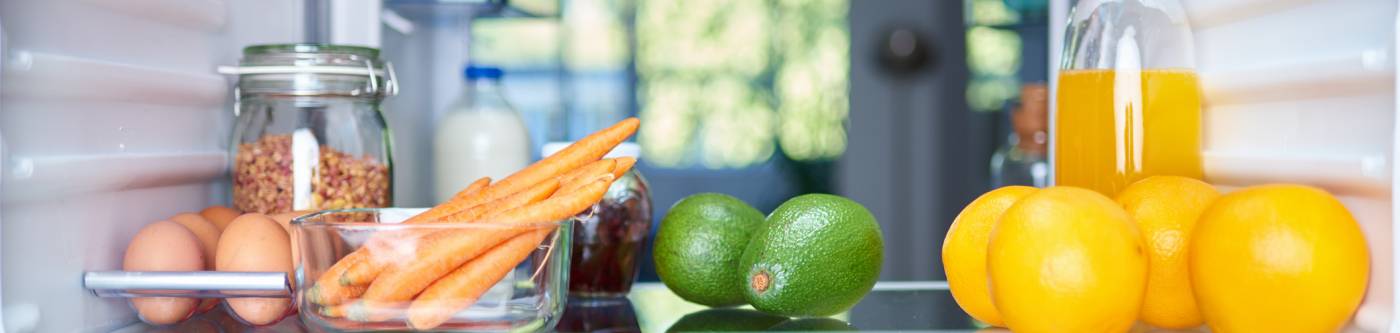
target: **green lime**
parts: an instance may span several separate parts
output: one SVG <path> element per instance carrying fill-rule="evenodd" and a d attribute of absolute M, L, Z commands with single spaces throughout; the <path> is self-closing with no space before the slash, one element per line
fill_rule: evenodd
<path fill-rule="evenodd" d="M 750 239 L 764 223 L 764 217 L 761 212 L 732 196 L 714 193 L 702 193 L 689 196 L 673 205 L 661 222 L 656 237 L 654 256 L 657 272 L 663 283 L 680 297 L 691 302 L 709 306 L 726 306 L 739 305 L 745 302 L 742 285 L 744 278 L 738 264 L 745 248 Z"/>
<path fill-rule="evenodd" d="M 870 291 L 880 274 L 883 256 L 883 243 L 881 230 L 872 214 L 860 204 L 842 197 L 828 194 L 809 194 L 792 198 L 773 211 L 762 229 L 751 240 L 740 261 L 740 268 L 744 273 L 744 294 L 749 303 L 759 310 L 784 316 L 803 317 L 829 316 L 850 309 Z"/>

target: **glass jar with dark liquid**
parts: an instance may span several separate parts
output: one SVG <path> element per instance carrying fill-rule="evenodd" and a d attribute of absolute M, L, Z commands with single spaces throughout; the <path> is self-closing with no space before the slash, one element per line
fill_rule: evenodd
<path fill-rule="evenodd" d="M 638 171 L 634 168 L 613 183 L 602 200 L 588 211 L 580 215 L 581 219 L 574 225 L 569 278 L 569 292 L 572 297 L 595 298 L 623 297 L 628 293 L 639 272 L 639 258 L 651 229 L 652 213 L 650 193 L 648 184 Z M 607 157 L 637 156 L 640 149 L 635 143 L 622 143 Z"/>

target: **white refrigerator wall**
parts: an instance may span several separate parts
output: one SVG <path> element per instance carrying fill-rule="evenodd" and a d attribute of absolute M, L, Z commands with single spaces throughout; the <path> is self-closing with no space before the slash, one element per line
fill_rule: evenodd
<path fill-rule="evenodd" d="M 1305 183 L 1322 187 L 1341 197 L 1363 227 L 1371 252 L 1371 278 L 1367 294 L 1348 331 L 1389 332 L 1396 314 L 1394 229 L 1392 225 L 1396 135 L 1396 2 L 1389 0 L 1183 0 L 1195 37 L 1196 63 L 1204 95 L 1204 154 L 1206 179 L 1227 191 L 1243 186 L 1275 182 Z M 1066 21 L 1063 10 L 1053 10 L 1051 21 L 1052 40 L 1062 40 Z M 1069 8 L 1071 0 L 1054 0 L 1050 8 Z"/>
<path fill-rule="evenodd" d="M 215 74 L 215 66 L 236 64 L 243 45 L 303 41 L 306 17 L 302 1 L 264 0 L 6 0 L 0 2 L 0 17 L 7 49 L 0 57 L 5 77 L 0 82 L 0 131 L 6 138 L 0 196 L 0 298 L 4 332 L 107 331 L 137 321 L 123 300 L 95 298 L 81 287 L 80 276 L 84 270 L 119 270 L 126 241 L 144 224 L 215 204 L 227 204 L 226 155 L 233 121 L 231 79 Z"/>
<path fill-rule="evenodd" d="M 1217 185 L 1236 186 L 1285 181 L 1318 185 L 1340 196 L 1360 222 L 1371 249 L 1371 277 L 1367 295 L 1353 322 L 1353 328 L 1373 332 L 1386 331 L 1395 317 L 1392 188 L 1396 86 L 1395 33 L 1396 3 L 1389 0 L 1263 1 L 1227 1 L 1195 0 L 1184 3 L 1192 24 L 1205 104 L 1203 131 L 1207 180 Z"/>

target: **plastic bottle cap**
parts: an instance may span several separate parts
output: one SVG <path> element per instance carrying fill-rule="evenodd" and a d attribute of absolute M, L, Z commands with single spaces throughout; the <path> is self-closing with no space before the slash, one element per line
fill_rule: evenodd
<path fill-rule="evenodd" d="M 628 157 L 639 158 L 641 149 L 638 144 L 631 142 L 622 142 L 603 157 L 605 158 Z M 574 142 L 549 142 L 542 146 L 541 151 L 544 157 L 548 157 L 554 154 L 573 143 Z"/>
<path fill-rule="evenodd" d="M 467 80 L 472 80 L 481 78 L 492 79 L 499 79 L 503 76 L 503 72 L 500 68 L 485 66 L 469 65 L 464 70 L 464 75 Z"/>

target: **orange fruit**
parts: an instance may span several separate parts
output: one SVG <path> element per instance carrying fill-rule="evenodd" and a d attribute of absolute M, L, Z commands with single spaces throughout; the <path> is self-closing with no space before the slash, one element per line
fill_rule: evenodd
<path fill-rule="evenodd" d="M 1026 196 L 1008 209 L 992 231 L 988 245 L 987 269 L 992 299 L 1008 329 L 1020 333 L 1057 332 L 1123 332 L 1132 327 L 1138 316 L 1146 282 L 1148 265 L 1139 234 L 1127 213 L 1114 201 L 1097 192 L 1074 187 L 1051 187 Z"/>
<path fill-rule="evenodd" d="M 1342 328 L 1359 305 L 1367 287 L 1369 272 L 1369 255 L 1366 240 L 1359 226 L 1347 209 L 1334 197 L 1320 189 L 1299 185 L 1265 185 L 1244 189 L 1221 197 L 1203 213 L 1192 236 L 1189 252 L 1190 279 L 1203 317 L 1213 332 L 1335 332 Z"/>
<path fill-rule="evenodd" d="M 942 250 L 942 261 L 952 295 L 957 304 L 973 318 L 993 326 L 1004 326 L 1000 314 L 994 306 L 987 287 L 986 258 L 988 238 L 997 221 L 1010 206 L 1024 197 L 1037 191 L 1036 188 L 1021 186 L 1007 186 L 985 193 L 967 205 L 954 220 L 944 240 Z"/>
<path fill-rule="evenodd" d="M 1200 214 L 1219 197 L 1219 193 L 1209 184 L 1192 178 L 1176 176 L 1152 176 L 1133 183 L 1118 194 L 1117 201 L 1132 218 L 1141 234 L 1142 241 L 1147 251 L 1149 264 L 1147 285 L 1139 319 L 1146 323 L 1157 327 L 1178 329 L 1196 327 L 1203 323 L 1193 295 L 1188 273 L 1187 249 L 1190 242 L 1190 236 Z"/>

